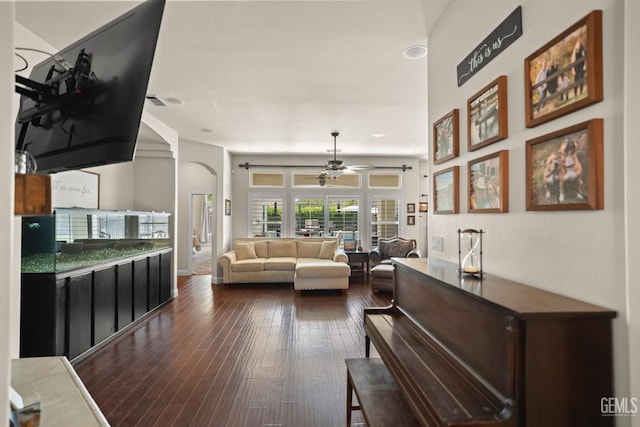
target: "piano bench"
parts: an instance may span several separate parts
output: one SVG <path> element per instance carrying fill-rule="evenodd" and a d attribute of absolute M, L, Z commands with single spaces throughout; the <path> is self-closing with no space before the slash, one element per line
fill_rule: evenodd
<path fill-rule="evenodd" d="M 402 396 L 390 373 L 380 358 L 357 358 L 345 360 L 347 368 L 347 426 L 351 425 L 352 410 L 361 410 L 368 425 L 372 427 L 393 426 L 419 426 L 411 410 Z M 353 406 L 353 395 L 354 391 L 360 406 Z"/>

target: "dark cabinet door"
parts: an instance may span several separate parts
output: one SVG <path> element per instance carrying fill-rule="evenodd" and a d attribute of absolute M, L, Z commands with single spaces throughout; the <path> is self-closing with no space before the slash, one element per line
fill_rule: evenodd
<path fill-rule="evenodd" d="M 92 272 L 68 278 L 67 292 L 68 308 L 67 314 L 68 318 L 67 332 L 68 342 L 68 351 L 67 357 L 71 360 L 90 348 L 92 345 Z"/>
<path fill-rule="evenodd" d="M 142 316 L 147 312 L 148 304 L 148 279 L 147 258 L 133 261 L 133 312 L 134 320 L 136 320 Z"/>
<path fill-rule="evenodd" d="M 172 252 L 168 252 L 160 254 L 160 302 L 161 304 L 171 299 L 171 278 L 172 280 L 171 272 Z"/>
<path fill-rule="evenodd" d="M 160 255 L 157 255 L 148 257 L 148 298 L 149 304 L 148 309 L 151 310 L 157 307 L 160 303 Z"/>
<path fill-rule="evenodd" d="M 55 274 L 22 274 L 21 286 L 20 357 L 55 356 L 65 355 L 66 313 L 67 296 L 65 279 L 56 280 Z"/>
<path fill-rule="evenodd" d="M 116 328 L 116 266 L 112 266 L 102 270 L 94 271 L 93 286 L 93 302 L 94 300 L 93 313 L 94 337 L 93 343 L 94 345 L 107 338 L 115 332 Z"/>
<path fill-rule="evenodd" d="M 133 306 L 132 302 L 133 296 L 133 280 L 132 276 L 133 272 L 133 266 L 132 262 L 128 262 L 117 265 L 116 271 L 117 273 L 117 329 L 120 330 L 130 324 L 133 320 Z"/>

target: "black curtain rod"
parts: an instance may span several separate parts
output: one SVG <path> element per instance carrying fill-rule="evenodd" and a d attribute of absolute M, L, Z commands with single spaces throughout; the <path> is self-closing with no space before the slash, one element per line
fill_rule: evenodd
<path fill-rule="evenodd" d="M 248 162 L 241 164 L 237 166 L 247 169 L 257 167 L 265 167 L 288 168 L 311 168 L 326 169 L 325 167 L 316 165 L 269 165 L 253 164 L 249 164 Z M 413 169 L 412 166 L 408 166 L 403 164 L 402 166 L 375 166 L 370 169 L 401 169 L 402 171 L 411 170 Z"/>

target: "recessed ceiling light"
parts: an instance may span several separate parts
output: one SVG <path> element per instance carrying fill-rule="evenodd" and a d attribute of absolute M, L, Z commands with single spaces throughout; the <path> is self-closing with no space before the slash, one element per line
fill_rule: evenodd
<path fill-rule="evenodd" d="M 164 99 L 167 103 L 177 105 L 182 105 L 185 103 L 184 100 L 174 97 L 168 97 Z"/>
<path fill-rule="evenodd" d="M 428 51 L 427 47 L 423 45 L 414 45 L 407 48 L 403 51 L 403 56 L 405 59 L 414 60 L 423 58 L 427 55 Z"/>
<path fill-rule="evenodd" d="M 386 136 L 386 134 L 384 133 L 373 133 L 371 136 L 375 138 L 381 138 Z"/>

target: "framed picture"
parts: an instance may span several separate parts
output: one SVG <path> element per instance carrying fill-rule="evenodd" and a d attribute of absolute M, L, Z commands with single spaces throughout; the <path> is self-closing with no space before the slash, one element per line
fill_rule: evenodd
<path fill-rule="evenodd" d="M 408 215 L 407 218 L 407 225 L 412 226 L 416 224 L 415 219 L 415 215 Z"/>
<path fill-rule="evenodd" d="M 494 212 L 508 212 L 509 186 L 508 187 L 509 167 L 508 150 L 502 150 L 468 162 L 468 208 L 469 212 L 489 213 Z"/>
<path fill-rule="evenodd" d="M 526 145 L 526 210 L 595 210 L 604 208 L 603 141 L 603 119 L 594 119 L 527 141 Z"/>
<path fill-rule="evenodd" d="M 343 246 L 345 251 L 355 251 L 356 249 L 356 240 L 347 238 L 348 239 L 343 239 Z"/>
<path fill-rule="evenodd" d="M 419 212 L 424 213 L 424 212 L 428 212 L 428 202 L 420 202 L 419 205 Z"/>
<path fill-rule="evenodd" d="M 525 101 L 526 127 L 533 127 L 603 100 L 602 29 L 602 10 L 594 10 L 525 59 Z"/>
<path fill-rule="evenodd" d="M 507 76 L 500 76 L 467 101 L 468 150 L 473 151 L 508 137 L 508 116 L 507 93 Z"/>
<path fill-rule="evenodd" d="M 227 199 L 225 199 L 225 214 L 226 216 L 230 216 L 231 214 L 231 200 Z"/>
<path fill-rule="evenodd" d="M 457 157 L 459 152 L 459 110 L 455 109 L 434 123 L 433 128 L 433 159 L 435 165 Z"/>
<path fill-rule="evenodd" d="M 415 203 L 407 203 L 407 213 L 415 213 Z"/>
<path fill-rule="evenodd" d="M 434 212 L 436 214 L 457 214 L 459 210 L 459 166 L 455 166 L 433 173 L 433 185 L 434 203 L 435 207 Z"/>

